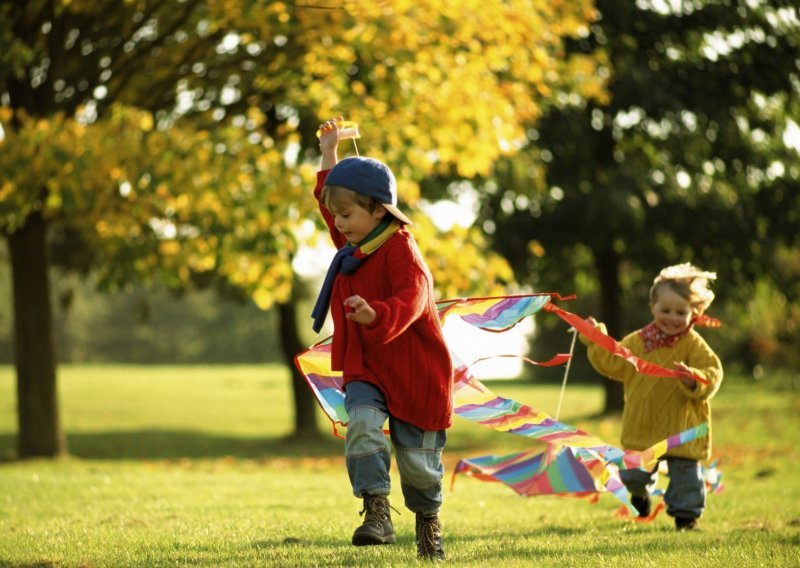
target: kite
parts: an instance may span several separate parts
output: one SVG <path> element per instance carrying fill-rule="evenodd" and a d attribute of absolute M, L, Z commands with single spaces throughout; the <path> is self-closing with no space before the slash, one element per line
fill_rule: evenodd
<path fill-rule="evenodd" d="M 564 495 L 568 494 L 581 497 L 588 496 L 596 497 L 602 489 L 598 484 L 590 469 L 580 461 L 571 448 L 548 445 L 546 451 L 528 451 L 499 456 L 491 455 L 459 460 L 452 476 L 451 491 L 458 474 L 464 474 L 486 481 L 499 482 L 509 487 L 522 496 L 547 495 Z"/>
<path fill-rule="evenodd" d="M 517 490 L 527 483 L 531 484 L 529 491 L 539 488 L 538 494 L 566 492 L 579 494 L 589 492 L 587 478 L 591 478 L 591 492 L 607 491 L 619 499 L 624 505 L 632 510 L 629 494 L 619 476 L 619 470 L 638 467 L 651 469 L 669 449 L 707 434 L 709 425 L 704 423 L 668 438 L 643 451 L 623 450 L 575 427 L 562 423 L 546 414 L 516 401 L 498 396 L 470 374 L 466 366 L 460 364 L 456 369 L 455 398 L 454 412 L 461 417 L 499 431 L 525 436 L 548 444 L 547 451 L 537 456 L 532 453 L 525 455 L 505 456 L 510 462 L 501 461 L 502 469 L 500 480 Z"/>
<path fill-rule="evenodd" d="M 662 441 L 645 451 L 626 451 L 609 444 L 598 438 L 573 426 L 560 422 L 547 414 L 519 402 L 496 395 L 469 372 L 470 366 L 461 361 L 455 349 L 451 346 L 454 369 L 454 411 L 456 415 L 494 430 L 524 436 L 548 444 L 548 449 L 544 454 L 521 457 L 506 456 L 508 471 L 495 467 L 495 471 L 508 476 L 518 475 L 514 482 L 519 488 L 525 485 L 522 474 L 530 475 L 530 487 L 539 486 L 551 493 L 564 492 L 585 493 L 605 490 L 613 494 L 633 512 L 628 493 L 619 478 L 618 470 L 636 467 L 652 468 L 668 449 L 707 434 L 708 424 L 700 425 Z M 556 294 L 546 293 L 482 298 L 466 298 L 436 302 L 442 326 L 449 317 L 457 316 L 470 325 L 488 331 L 501 332 L 511 328 L 525 318 L 542 311 L 556 314 L 593 342 L 628 361 L 643 373 L 664 377 L 694 376 L 682 371 L 672 371 L 639 359 L 609 336 L 603 334 L 581 318 L 555 305 L 552 300 L 568 300 Z M 335 435 L 340 437 L 339 428 L 345 428 L 349 419 L 345 410 L 341 373 L 331 370 L 331 338 L 329 337 L 295 357 L 295 363 L 333 425 Z M 569 354 L 558 354 L 548 361 L 542 362 L 527 361 L 536 365 L 551 366 L 563 364 L 571 359 Z"/>
<path fill-rule="evenodd" d="M 525 318 L 536 313 L 554 297 L 564 299 L 557 295 L 549 294 L 533 294 L 527 295 L 485 298 L 474 298 L 447 300 L 436 303 L 442 325 L 449 317 L 458 316 L 464 321 L 480 329 L 499 332 L 509 329 Z M 298 355 L 295 359 L 296 366 L 307 382 L 323 410 L 333 424 L 335 436 L 341 437 L 338 432 L 340 427 L 345 427 L 349 419 L 344 407 L 344 397 L 341 373 L 331 369 L 331 351 L 332 337 L 328 337 Z M 545 365 L 556 365 L 565 362 L 568 356 L 561 355 L 546 363 L 531 363 Z M 459 358 L 452 352 L 455 367 Z"/>
<path fill-rule="evenodd" d="M 622 482 L 615 476 L 610 478 L 605 486 L 599 484 L 593 472 L 604 466 L 599 462 L 580 457 L 574 448 L 549 445 L 544 452 L 527 451 L 498 456 L 489 455 L 460 460 L 455 467 L 451 481 L 452 491 L 457 475 L 462 474 L 484 481 L 503 483 L 521 496 L 552 495 L 584 497 L 596 503 L 602 491 L 608 491 L 624 502 L 615 515 L 625 519 L 632 512 L 636 521 L 653 520 L 664 507 L 663 502 L 659 503 L 645 519 L 638 517 L 636 511 L 631 511 Z M 702 466 L 702 473 L 708 493 L 718 493 L 723 490 L 722 477 L 716 461 L 708 466 Z M 663 489 L 656 487 L 650 492 L 651 498 L 663 497 Z"/>

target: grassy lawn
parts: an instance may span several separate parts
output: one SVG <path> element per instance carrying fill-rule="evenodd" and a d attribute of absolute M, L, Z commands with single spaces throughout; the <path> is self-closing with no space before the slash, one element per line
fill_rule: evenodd
<path fill-rule="evenodd" d="M 343 463 L 343 443 L 329 435 L 328 422 L 319 415 L 323 441 L 300 446 L 285 441 L 293 422 L 288 373 L 280 367 L 206 367 L 68 366 L 59 371 L 62 418 L 72 458 L 55 461 L 14 461 L 16 419 L 13 369 L 0 366 L 0 566 L 414 566 L 414 515 L 403 507 L 399 485 L 392 490 L 398 545 L 356 549 L 348 541 L 359 520 L 360 502 L 352 497 Z M 725 491 L 709 497 L 699 532 L 677 533 L 666 514 L 645 525 L 615 518 L 618 502 L 608 494 L 594 504 L 582 499 L 553 497 L 521 498 L 504 486 L 459 476 L 452 492 L 447 491 L 442 516 L 449 564 L 467 566 L 800 566 L 800 477 L 794 467 L 800 457 L 800 393 L 790 389 L 788 377 L 767 377 L 760 382 L 729 376 L 714 403 L 714 456 L 720 459 Z M 530 440 L 497 433 L 457 418 L 446 449 L 447 482 L 458 458 L 530 448 Z M 560 418 L 616 443 L 620 421 L 595 418 L 602 405 L 601 386 L 569 385 Z M 504 381 L 490 384 L 494 391 L 552 413 L 557 403 L 559 387 Z"/>

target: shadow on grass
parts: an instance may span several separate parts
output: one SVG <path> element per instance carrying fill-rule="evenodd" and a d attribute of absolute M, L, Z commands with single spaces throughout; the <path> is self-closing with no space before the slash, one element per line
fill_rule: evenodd
<path fill-rule="evenodd" d="M 569 554 L 576 559 L 583 558 L 594 558 L 610 560 L 616 558 L 630 558 L 633 551 L 646 549 L 648 556 L 669 555 L 679 549 L 682 554 L 700 554 L 708 549 L 709 544 L 706 535 L 699 531 L 689 535 L 675 531 L 672 527 L 650 526 L 640 530 L 626 532 L 623 528 L 618 536 L 600 534 L 594 543 L 573 542 L 569 547 Z M 468 560 L 472 563 L 491 565 L 496 564 L 498 556 L 502 556 L 504 562 L 521 561 L 530 561 L 531 549 L 526 545 L 520 546 L 517 551 L 506 541 L 511 535 L 502 536 L 500 545 L 496 535 L 484 537 L 472 537 L 455 534 L 450 537 L 450 550 L 455 551 L 462 547 L 471 551 Z M 525 540 L 543 543 L 535 548 L 537 563 L 565 562 L 564 538 L 579 537 L 586 533 L 585 528 L 548 525 L 524 533 Z"/>
<path fill-rule="evenodd" d="M 207 459 L 221 458 L 252 459 L 330 457 L 343 456 L 344 442 L 324 433 L 314 436 L 292 436 L 281 438 L 257 439 L 227 436 L 216 436 L 197 431 L 155 430 L 150 429 L 126 432 L 108 432 L 67 434 L 67 445 L 70 456 L 82 459 L 123 460 L 138 460 Z M 16 437 L 4 433 L 0 438 L 0 462 L 15 461 Z"/>
<path fill-rule="evenodd" d="M 643 530 L 626 532 L 623 526 L 617 536 L 613 531 L 599 532 L 595 542 L 578 542 L 574 540 L 566 547 L 566 539 L 579 539 L 586 536 L 586 528 L 580 527 L 547 524 L 522 533 L 504 533 L 502 529 L 494 530 L 482 536 L 468 536 L 452 532 L 446 533 L 444 539 L 445 550 L 451 562 L 489 566 L 507 563 L 518 565 L 579 565 L 580 559 L 615 560 L 628 559 L 638 551 L 647 551 L 647 555 L 667 557 L 677 551 L 682 555 L 702 555 L 709 548 L 708 537 L 701 532 L 689 535 L 676 532 L 672 527 L 647 527 Z M 391 549 L 394 554 L 389 562 L 381 553 L 390 549 L 382 547 L 353 547 L 348 543 L 349 533 L 342 534 L 340 538 L 322 538 L 295 536 L 253 541 L 248 545 L 257 550 L 272 554 L 282 550 L 302 549 L 307 556 L 307 549 L 316 549 L 320 559 L 326 555 L 336 564 L 344 566 L 390 564 L 398 561 L 397 553 L 408 554 L 411 562 L 416 563 L 414 536 L 408 532 L 398 531 L 397 542 Z M 600 565 L 597 561 L 586 564 Z"/>
<path fill-rule="evenodd" d="M 175 430 L 144 429 L 124 432 L 96 432 L 67 434 L 68 455 L 81 459 L 116 460 L 134 460 L 211 459 L 229 457 L 239 459 L 306 458 L 344 456 L 344 441 L 325 431 L 321 431 L 316 435 L 295 435 L 279 438 L 254 438 L 216 435 L 194 430 Z M 498 432 L 476 426 L 460 419 L 455 419 L 459 426 L 457 434 L 450 433 L 445 450 L 445 455 L 463 457 L 493 453 L 500 455 L 525 450 L 542 450 L 545 445 L 533 439 L 500 436 Z M 16 461 L 17 436 L 7 433 L 0 433 L 0 463 Z M 504 441 L 517 444 L 503 444 Z"/>

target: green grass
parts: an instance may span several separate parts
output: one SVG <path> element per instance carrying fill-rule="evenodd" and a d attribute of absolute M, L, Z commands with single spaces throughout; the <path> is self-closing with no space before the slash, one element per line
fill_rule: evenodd
<path fill-rule="evenodd" d="M 413 536 L 414 516 L 403 507 L 398 485 L 390 498 L 401 514 L 394 516 L 399 544 L 385 547 L 352 548 L 348 540 L 359 519 L 360 502 L 352 497 L 342 459 L 343 443 L 328 436 L 328 424 L 320 419 L 324 442 L 298 447 L 286 441 L 293 422 L 288 374 L 278 367 L 180 367 L 88 366 L 62 368 L 59 377 L 62 418 L 72 457 L 61 460 L 13 461 L 16 425 L 14 375 L 11 368 L 0 367 L 0 566 L 400 566 L 416 564 Z M 617 502 L 606 494 L 594 505 L 583 499 L 551 497 L 523 498 L 502 486 L 459 476 L 453 492 L 447 491 L 442 515 L 449 564 L 465 566 L 800 566 L 800 477 L 795 468 L 800 452 L 800 394 L 783 386 L 791 382 L 770 378 L 757 382 L 729 376 L 713 405 L 715 456 L 720 458 L 726 490 L 710 497 L 700 532 L 678 534 L 664 514 L 648 525 L 616 519 Z M 448 473 L 459 458 L 532 447 L 527 439 L 492 432 L 457 418 L 445 451 Z M 603 402 L 600 386 L 569 385 L 560 418 L 616 443 L 619 430 L 617 418 L 596 418 Z M 495 391 L 553 413 L 558 397 L 558 387 L 506 381 L 490 384 Z"/>

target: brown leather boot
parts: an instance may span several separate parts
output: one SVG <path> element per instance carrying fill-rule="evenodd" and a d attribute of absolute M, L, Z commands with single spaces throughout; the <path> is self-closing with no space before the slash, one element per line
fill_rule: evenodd
<path fill-rule="evenodd" d="M 352 538 L 352 544 L 358 546 L 386 544 L 395 543 L 395 534 L 390 514 L 390 505 L 386 496 L 366 494 L 364 498 L 364 509 L 359 513 L 364 515 L 364 521 L 355 531 Z"/>
<path fill-rule="evenodd" d="M 418 557 L 423 559 L 436 561 L 445 559 L 445 555 L 442 538 L 441 525 L 438 514 L 426 515 L 417 512 L 416 517 L 416 533 Z"/>

